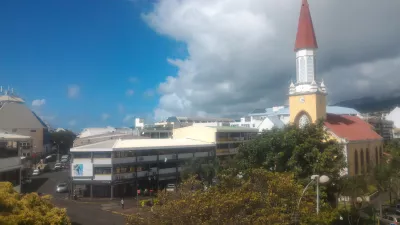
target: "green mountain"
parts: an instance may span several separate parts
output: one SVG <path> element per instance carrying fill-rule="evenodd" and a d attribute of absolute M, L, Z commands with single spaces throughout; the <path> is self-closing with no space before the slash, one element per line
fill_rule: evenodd
<path fill-rule="evenodd" d="M 400 95 L 399 97 L 395 97 L 391 96 L 393 97 L 376 98 L 378 97 L 365 97 L 357 99 L 347 100 L 336 103 L 335 106 L 340 106 L 353 108 L 357 110 L 362 113 L 368 113 L 382 111 L 390 111 L 397 106 L 400 106 Z"/>

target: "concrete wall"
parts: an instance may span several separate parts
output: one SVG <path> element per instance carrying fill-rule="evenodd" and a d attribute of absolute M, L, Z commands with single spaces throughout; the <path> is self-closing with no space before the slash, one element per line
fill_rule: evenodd
<path fill-rule="evenodd" d="M 45 129 L 37 129 L 23 128 L 19 128 L 21 129 L 16 129 L 16 131 L 12 129 L 3 129 L 10 133 L 14 133 L 22 135 L 29 136 L 32 138 L 32 152 L 40 153 L 44 153 L 44 135 Z M 36 132 L 31 132 L 34 131 Z"/>

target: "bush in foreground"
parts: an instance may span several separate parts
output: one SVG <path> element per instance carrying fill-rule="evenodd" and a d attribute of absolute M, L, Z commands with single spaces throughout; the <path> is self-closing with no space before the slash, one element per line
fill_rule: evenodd
<path fill-rule="evenodd" d="M 12 183 L 7 182 L 0 182 L 0 224 L 9 225 L 17 225 L 21 224 L 26 225 L 66 225 L 71 224 L 65 209 L 61 209 L 56 207 L 50 202 L 51 198 L 50 196 L 45 196 L 41 197 L 34 193 L 23 195 L 21 195 L 13 189 Z"/>

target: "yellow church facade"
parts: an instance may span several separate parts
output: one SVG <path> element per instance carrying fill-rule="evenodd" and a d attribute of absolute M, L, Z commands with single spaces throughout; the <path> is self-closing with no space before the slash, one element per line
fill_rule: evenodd
<path fill-rule="evenodd" d="M 296 59 L 296 82 L 290 84 L 289 91 L 289 101 L 290 123 L 302 127 L 309 123 L 314 123 L 322 118 L 328 133 L 342 145 L 348 166 L 342 175 L 348 175 L 353 176 L 368 173 L 376 165 L 380 163 L 383 155 L 383 138 L 374 131 L 372 126 L 357 116 L 331 114 L 327 114 L 326 110 L 327 104 L 327 89 L 323 81 L 319 82 L 316 81 L 316 52 L 318 48 L 315 33 L 307 0 L 303 0 L 300 15 L 295 45 Z"/>

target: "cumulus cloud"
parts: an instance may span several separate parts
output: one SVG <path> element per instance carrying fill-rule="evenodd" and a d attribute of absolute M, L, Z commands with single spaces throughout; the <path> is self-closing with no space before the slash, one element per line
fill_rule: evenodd
<path fill-rule="evenodd" d="M 37 99 L 32 101 L 32 106 L 40 107 L 41 106 L 46 104 L 46 100 L 44 99 Z"/>
<path fill-rule="evenodd" d="M 134 94 L 134 90 L 130 89 L 129 88 L 126 92 L 126 94 L 128 97 L 133 95 Z"/>
<path fill-rule="evenodd" d="M 110 119 L 110 115 L 106 113 L 104 113 L 101 115 L 101 119 L 104 121 L 108 119 L 109 117 Z"/>
<path fill-rule="evenodd" d="M 168 59 L 169 63 L 178 69 L 177 74 L 168 77 L 158 87 L 161 96 L 157 107 L 154 112 L 157 119 L 172 115 L 215 115 L 234 116 L 246 113 L 257 107 L 261 108 L 284 104 L 287 98 L 288 86 L 291 79 L 295 79 L 295 55 L 293 51 L 301 0 L 187 0 L 166 0 L 156 2 L 153 10 L 143 16 L 144 20 L 159 34 L 184 43 L 187 48 L 188 57 L 181 59 Z M 319 47 L 317 62 L 317 79 L 324 80 L 330 92 L 328 97 L 330 102 L 361 96 L 380 94 L 388 94 L 399 89 L 394 85 L 400 83 L 399 68 L 400 47 L 397 42 L 400 38 L 400 31 L 396 22 L 400 20 L 400 1 L 387 1 L 383 4 L 373 0 L 355 0 L 350 2 L 309 0 Z"/>
<path fill-rule="evenodd" d="M 75 98 L 79 96 L 80 91 L 80 87 L 77 85 L 69 85 L 68 88 L 68 97 L 71 98 Z"/>

